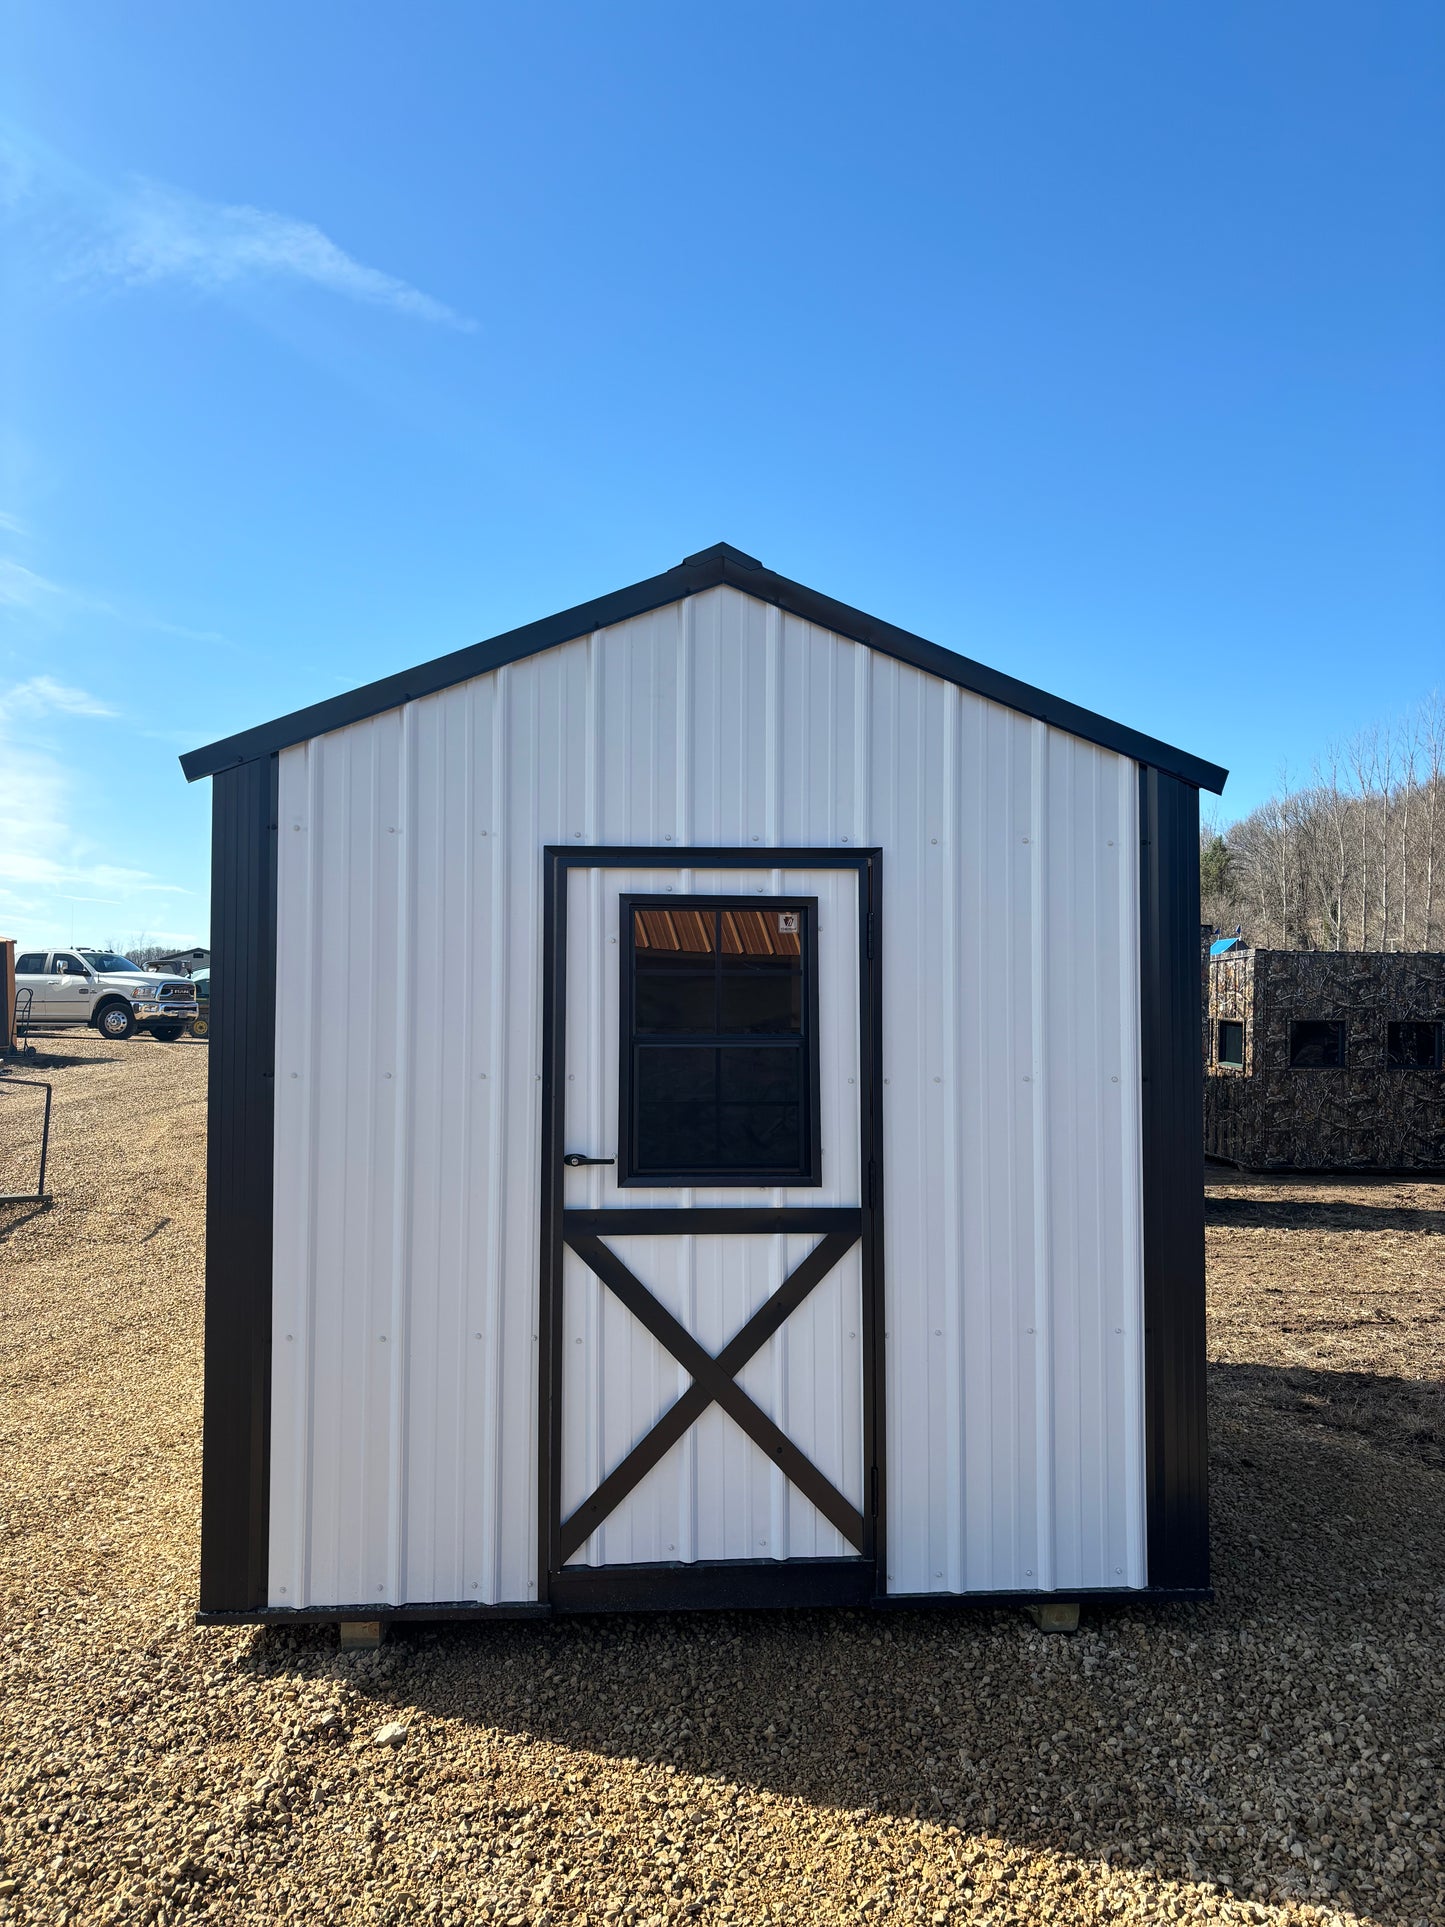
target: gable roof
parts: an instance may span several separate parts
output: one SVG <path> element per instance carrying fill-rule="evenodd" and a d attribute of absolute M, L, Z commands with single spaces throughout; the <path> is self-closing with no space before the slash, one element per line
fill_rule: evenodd
<path fill-rule="evenodd" d="M 728 544 L 718 544 L 689 557 L 671 570 L 578 606 L 227 737 L 179 758 L 186 778 L 193 781 L 362 720 L 691 595 L 723 584 L 1007 707 L 1212 792 L 1223 790 L 1226 770 L 962 656 L 779 575 Z"/>

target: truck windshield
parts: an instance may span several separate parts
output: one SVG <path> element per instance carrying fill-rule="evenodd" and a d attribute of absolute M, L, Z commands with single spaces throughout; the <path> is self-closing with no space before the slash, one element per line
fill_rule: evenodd
<path fill-rule="evenodd" d="M 120 972 L 138 972 L 141 967 L 123 956 L 107 952 L 85 949 L 80 949 L 79 954 L 97 973 Z"/>

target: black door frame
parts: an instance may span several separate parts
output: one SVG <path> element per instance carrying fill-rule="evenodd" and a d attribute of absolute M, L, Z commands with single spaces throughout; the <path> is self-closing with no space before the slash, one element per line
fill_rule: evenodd
<path fill-rule="evenodd" d="M 881 850 L 791 847 L 570 846 L 544 848 L 541 1109 L 541 1199 L 538 1352 L 538 1602 L 578 1608 L 868 1603 L 884 1591 L 886 1528 L 882 1111 Z M 566 1042 L 567 885 L 572 869 L 848 870 L 856 874 L 859 971 L 860 1204 L 856 1212 L 835 1207 L 723 1207 L 700 1212 L 638 1209 L 564 1213 Z M 725 1217 L 742 1233 L 818 1228 L 824 1249 L 855 1216 L 861 1252 L 864 1495 L 860 1554 L 850 1558 L 672 1563 L 564 1569 L 561 1479 L 563 1267 L 568 1243 L 589 1261 L 598 1255 L 602 1233 L 677 1232 L 679 1219 L 706 1216 L 712 1230 Z M 641 1312 L 656 1303 L 619 1263 L 608 1286 L 635 1298 Z M 710 1373 L 707 1402 L 726 1396 L 731 1378 L 725 1349 Z M 785 1441 L 773 1454 L 784 1464 L 789 1448 Z M 663 1343 L 678 1337 L 659 1322 Z"/>

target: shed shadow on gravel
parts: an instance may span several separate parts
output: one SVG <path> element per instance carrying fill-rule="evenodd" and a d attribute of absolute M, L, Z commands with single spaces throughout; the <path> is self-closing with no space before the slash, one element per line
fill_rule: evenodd
<path fill-rule="evenodd" d="M 1433 1211 L 1396 1205 L 1377 1205 L 1317 1196 L 1282 1199 L 1223 1197 L 1205 1193 L 1205 1220 L 1208 1227 L 1351 1232 L 1372 1232 L 1392 1230 L 1431 1234 L 1445 1234 L 1445 1210 Z"/>
<path fill-rule="evenodd" d="M 394 1628 L 380 1653 L 339 1660 L 331 1630 L 260 1631 L 240 1664 L 270 1677 L 345 1671 L 361 1697 L 349 1726 L 357 1742 L 390 1718 L 416 1724 L 408 1770 L 426 1775 L 446 1758 L 448 1730 L 493 1731 L 521 1744 L 534 1771 L 570 1803 L 600 1798 L 619 1763 L 632 1774 L 611 1798 L 639 1800 L 637 1766 L 654 1786 L 677 1774 L 847 1812 L 949 1823 L 1070 1864 L 1109 1863 L 1247 1898 L 1296 1899 L 1414 1918 L 1436 1874 L 1391 1860 L 1384 1815 L 1428 1808 L 1437 1680 L 1429 1659 L 1445 1631 L 1445 1598 L 1429 1535 L 1445 1523 L 1436 1471 L 1377 1448 L 1395 1380 L 1368 1398 L 1363 1375 L 1213 1367 L 1215 1604 L 1089 1611 L 1075 1638 L 1041 1636 L 1021 1611 L 826 1612 L 656 1616 Z M 1417 1504 L 1381 1512 L 1380 1489 L 1391 1464 Z M 1425 1405 L 1425 1386 L 1397 1394 Z"/>

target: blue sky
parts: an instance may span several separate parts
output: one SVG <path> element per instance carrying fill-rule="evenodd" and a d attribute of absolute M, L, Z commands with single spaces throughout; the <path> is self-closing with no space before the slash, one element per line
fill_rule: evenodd
<path fill-rule="evenodd" d="M 717 540 L 920 633 L 1231 766 L 1226 816 L 1259 802 L 1278 772 L 1445 681 L 1445 385 L 1442 374 L 1445 15 L 1435 4 L 795 6 L 368 4 L 75 0 L 8 10 L 0 118 L 0 930 L 26 941 L 205 937 L 209 795 L 180 778 L 176 752 L 654 572 Z"/>

